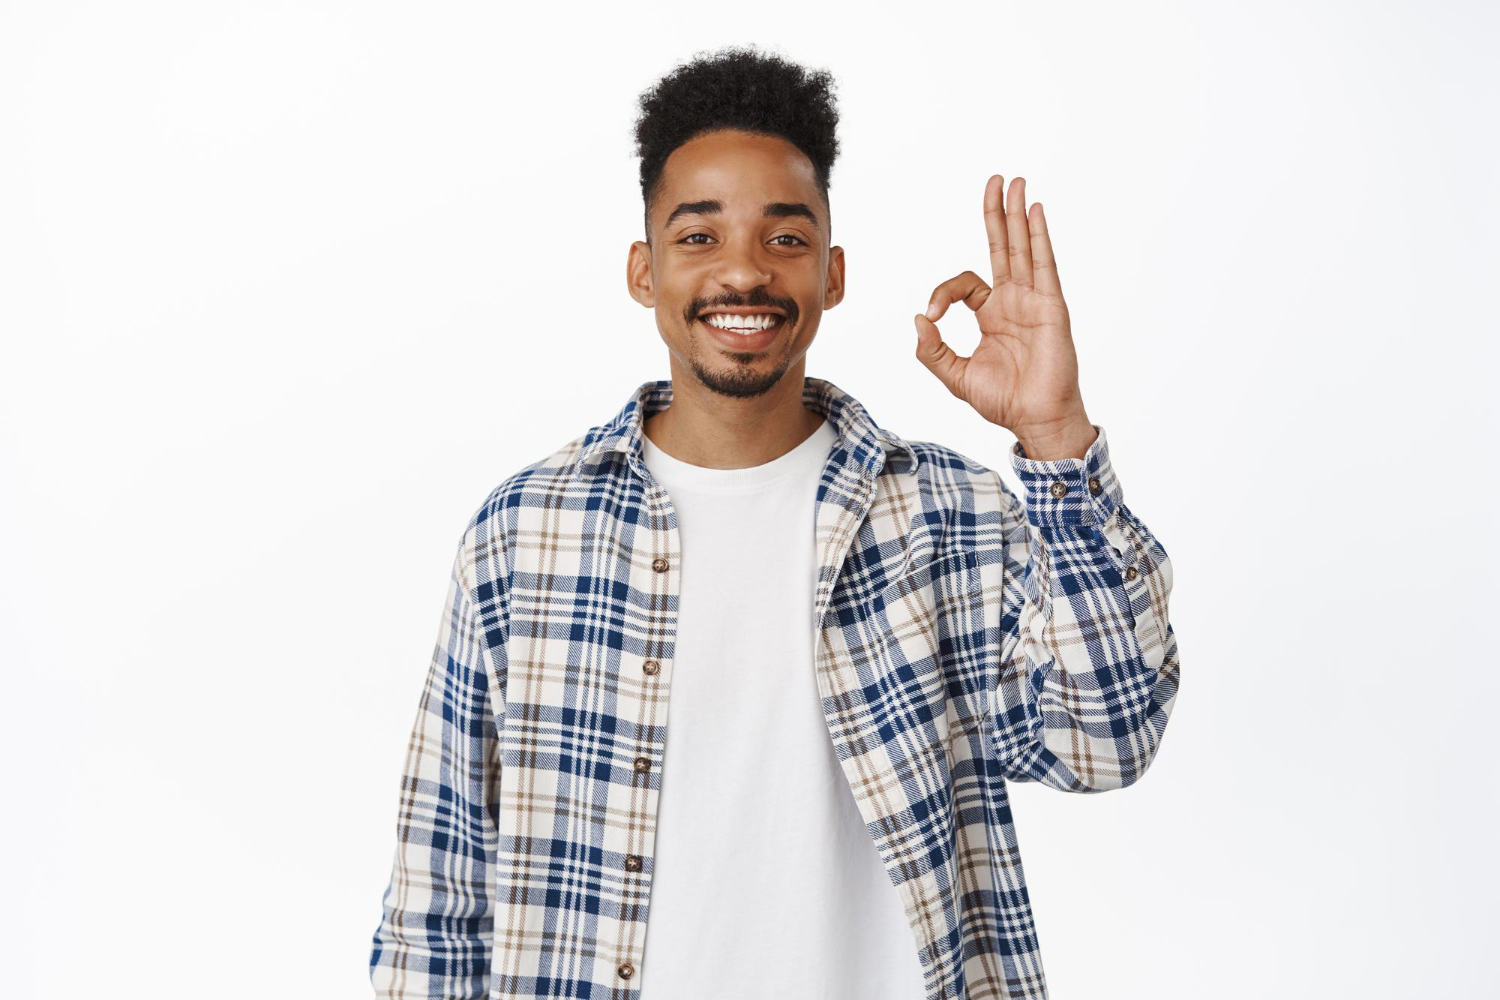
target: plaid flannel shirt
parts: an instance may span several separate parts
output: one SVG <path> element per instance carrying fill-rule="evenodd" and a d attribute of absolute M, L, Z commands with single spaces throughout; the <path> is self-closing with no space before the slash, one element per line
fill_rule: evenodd
<path fill-rule="evenodd" d="M 994 471 L 940 444 L 903 440 L 875 424 L 856 400 L 826 380 L 807 377 L 802 398 L 838 430 L 809 513 L 820 562 L 814 609 L 816 681 L 832 745 L 911 926 L 929 1000 L 1045 999 L 1046 985 L 1007 793 L 1007 781 L 1038 781 L 1067 792 L 1102 792 L 1136 782 L 1157 752 L 1178 689 L 1179 663 L 1167 611 L 1172 571 L 1163 547 L 1124 503 L 1102 428 L 1083 459 L 1030 460 L 1016 442 L 1010 460 L 1026 495 L 1024 505 Z M 499 483 L 462 533 L 401 779 L 397 847 L 368 966 L 377 997 L 638 999 L 652 972 L 646 948 L 660 766 L 667 743 L 681 551 L 672 504 L 642 462 L 642 419 L 671 403 L 671 382 L 643 383 L 613 418 Z M 753 975 L 757 956 L 725 956 L 726 975 Z"/>

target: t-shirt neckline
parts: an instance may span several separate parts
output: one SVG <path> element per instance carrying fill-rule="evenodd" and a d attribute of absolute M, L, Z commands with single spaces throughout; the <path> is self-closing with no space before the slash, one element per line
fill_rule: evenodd
<path fill-rule="evenodd" d="M 806 470 L 808 466 L 816 465 L 820 469 L 837 438 L 837 432 L 826 418 L 809 436 L 786 453 L 759 465 L 735 469 L 718 469 L 694 465 L 668 454 L 643 433 L 643 461 L 657 478 L 694 488 L 741 490 L 759 488 Z"/>

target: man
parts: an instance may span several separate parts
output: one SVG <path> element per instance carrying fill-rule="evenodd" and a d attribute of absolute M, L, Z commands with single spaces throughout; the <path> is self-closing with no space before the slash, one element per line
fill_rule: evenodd
<path fill-rule="evenodd" d="M 982 196 L 992 281 L 968 271 L 937 286 L 926 316 L 916 316 L 916 357 L 957 396 L 1017 439 L 1009 458 L 1026 492 L 1024 503 L 987 467 L 935 443 L 904 440 L 876 424 L 852 395 L 803 371 L 822 313 L 844 297 L 844 249 L 831 244 L 828 176 L 837 148 L 829 77 L 744 48 L 681 65 L 644 95 L 637 127 L 647 238 L 629 248 L 628 291 L 656 316 L 672 378 L 640 385 L 613 417 L 500 483 L 468 521 L 454 562 L 444 615 L 405 764 L 394 866 L 369 965 L 377 996 L 917 1000 L 1047 996 L 1005 782 L 1035 780 L 1065 791 L 1098 792 L 1134 783 L 1155 757 L 1177 691 L 1179 667 L 1167 611 L 1172 575 L 1165 550 L 1124 503 L 1101 430 L 1084 413 L 1069 325 L 1041 205 L 1025 208 L 1024 181 L 991 177 Z M 968 359 L 945 346 L 933 321 L 958 301 L 975 310 L 984 339 Z"/>

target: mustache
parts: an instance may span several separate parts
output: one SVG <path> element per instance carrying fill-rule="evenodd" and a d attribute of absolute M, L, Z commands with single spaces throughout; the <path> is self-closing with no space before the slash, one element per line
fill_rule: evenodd
<path fill-rule="evenodd" d="M 766 307 L 780 309 L 784 314 L 788 322 L 794 321 L 799 313 L 794 300 L 771 296 L 762 290 L 758 290 L 747 296 L 721 296 L 710 299 L 696 300 L 689 304 L 686 314 L 686 319 L 691 321 L 706 313 L 719 309 L 734 308 L 762 308 Z"/>

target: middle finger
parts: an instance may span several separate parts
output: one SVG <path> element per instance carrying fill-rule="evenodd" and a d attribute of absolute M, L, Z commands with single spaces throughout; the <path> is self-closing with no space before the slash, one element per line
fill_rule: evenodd
<path fill-rule="evenodd" d="M 1030 237 L 1025 206 L 1025 178 L 1017 176 L 1011 182 L 1006 203 L 1005 216 L 1011 264 L 1011 281 L 1030 288 L 1033 284 L 1032 260 L 1030 250 Z"/>

